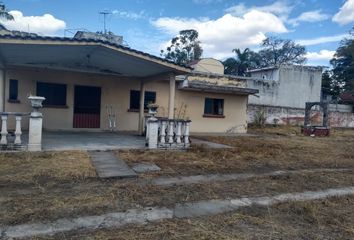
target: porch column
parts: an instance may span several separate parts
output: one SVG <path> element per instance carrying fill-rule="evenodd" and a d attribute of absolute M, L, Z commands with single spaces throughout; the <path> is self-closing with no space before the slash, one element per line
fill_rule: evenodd
<path fill-rule="evenodd" d="M 5 110 L 5 106 L 4 108 L 5 102 L 5 80 L 6 82 L 5 74 L 5 70 L 1 64 L 0 62 L 0 112 L 4 112 Z"/>
<path fill-rule="evenodd" d="M 168 117 L 170 119 L 174 119 L 174 115 L 175 97 L 175 85 L 176 83 L 175 76 L 172 72 L 172 74 L 170 74 L 169 85 L 169 100 Z"/>
<path fill-rule="evenodd" d="M 139 122 L 138 131 L 139 135 L 142 135 L 144 130 L 144 108 L 145 90 L 145 85 L 144 81 L 141 81 L 140 88 L 140 95 L 139 112 Z"/>

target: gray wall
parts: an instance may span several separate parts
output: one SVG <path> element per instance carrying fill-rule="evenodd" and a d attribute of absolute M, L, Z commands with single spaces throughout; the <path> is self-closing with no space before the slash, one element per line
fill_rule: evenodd
<path fill-rule="evenodd" d="M 275 106 L 298 108 L 305 108 L 305 102 L 316 102 L 320 101 L 321 91 L 322 69 L 317 67 L 301 66 L 290 66 L 282 66 L 277 69 L 259 71 L 251 73 L 251 79 L 247 79 L 247 87 L 258 89 L 259 91 L 258 97 L 254 96 L 249 96 L 249 103 L 258 105 Z"/>

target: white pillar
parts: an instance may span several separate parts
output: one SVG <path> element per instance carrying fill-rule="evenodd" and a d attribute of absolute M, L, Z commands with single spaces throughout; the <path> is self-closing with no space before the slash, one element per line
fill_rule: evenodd
<path fill-rule="evenodd" d="M 145 90 L 145 85 L 143 81 L 141 81 L 140 90 L 140 95 L 139 112 L 139 120 L 138 131 L 139 135 L 142 135 L 144 130 L 144 108 Z"/>
<path fill-rule="evenodd" d="M 169 100 L 168 117 L 170 119 L 174 119 L 174 115 L 175 97 L 175 86 L 176 84 L 175 75 L 173 74 L 170 75 L 169 84 Z"/>
<path fill-rule="evenodd" d="M 42 122 L 43 118 L 41 113 L 37 112 L 32 112 L 30 116 L 29 123 L 29 135 L 28 150 L 31 151 L 40 151 L 42 150 L 41 146 L 42 138 Z"/>
<path fill-rule="evenodd" d="M 4 112 L 5 110 L 4 105 L 5 107 L 5 83 L 6 79 L 5 75 L 5 71 L 0 65 L 0 112 Z"/>
<path fill-rule="evenodd" d="M 46 99 L 44 97 L 36 96 L 31 96 L 28 98 L 31 102 L 31 107 L 32 105 L 33 110 L 30 115 L 29 124 L 29 133 L 28 150 L 31 151 L 41 151 L 42 149 L 42 126 L 43 116 L 41 112 L 39 112 L 39 110 L 42 106 L 42 102 Z"/>
<path fill-rule="evenodd" d="M 157 119 L 153 117 L 152 117 L 147 120 L 147 125 L 148 131 L 147 140 L 148 148 L 151 149 L 156 149 L 158 145 L 158 124 L 159 124 Z"/>

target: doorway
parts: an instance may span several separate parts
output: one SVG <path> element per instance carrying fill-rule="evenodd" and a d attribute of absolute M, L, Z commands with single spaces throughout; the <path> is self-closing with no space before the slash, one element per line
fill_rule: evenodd
<path fill-rule="evenodd" d="M 101 87 L 83 86 L 75 86 L 74 93 L 74 111 L 73 128 L 100 128 L 100 123 L 101 101 Z"/>

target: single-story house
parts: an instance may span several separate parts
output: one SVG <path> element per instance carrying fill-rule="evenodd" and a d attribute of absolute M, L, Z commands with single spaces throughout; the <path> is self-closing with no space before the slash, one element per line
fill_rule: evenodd
<path fill-rule="evenodd" d="M 125 131 L 142 132 L 144 117 L 148 103 L 155 102 L 159 105 L 158 116 L 169 118 L 189 118 L 192 122 L 190 127 L 191 133 L 211 133 L 238 132 L 242 133 L 247 131 L 247 107 L 248 95 L 257 93 L 257 90 L 246 88 L 246 81 L 230 76 L 223 75 L 223 65 L 216 60 L 206 59 L 195 63 L 191 66 L 182 66 L 158 57 L 142 52 L 134 50 L 125 46 L 100 39 L 49 37 L 21 34 L 5 34 L 0 36 L 0 112 L 30 112 L 31 108 L 27 96 L 34 95 L 46 97 L 41 110 L 43 114 L 43 130 L 89 131 L 102 131 L 110 129 L 109 116 L 115 115 L 116 131 Z M 28 129 L 28 121 L 22 120 L 22 129 Z M 14 128 L 14 123 L 9 123 L 9 128 Z"/>

